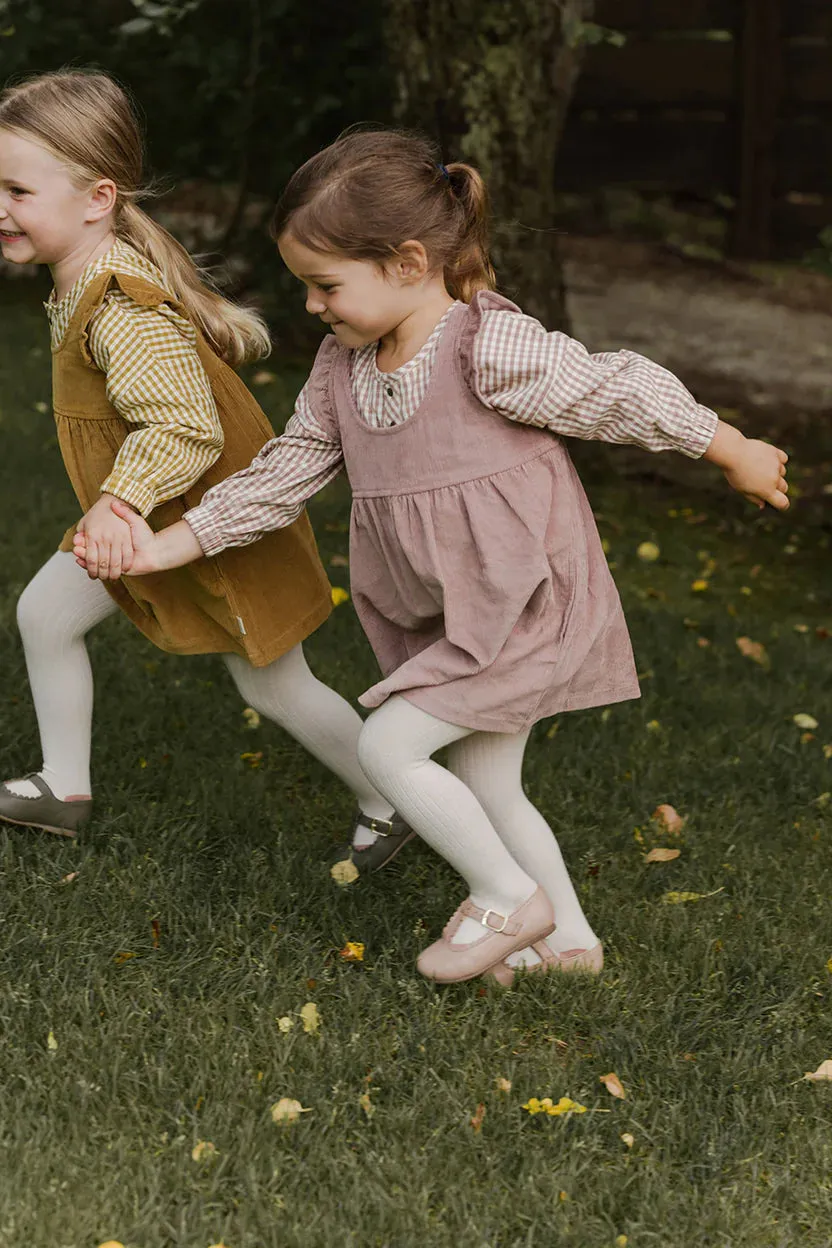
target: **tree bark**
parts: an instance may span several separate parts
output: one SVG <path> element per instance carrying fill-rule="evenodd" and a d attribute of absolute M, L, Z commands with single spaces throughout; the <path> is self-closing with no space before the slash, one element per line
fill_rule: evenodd
<path fill-rule="evenodd" d="M 440 140 L 446 160 L 469 160 L 480 169 L 489 187 L 494 214 L 493 257 L 501 290 L 550 328 L 569 327 L 559 250 L 555 205 L 555 163 L 557 150 L 582 59 L 582 24 L 591 16 L 594 0 L 386 0 L 386 38 L 396 82 L 396 115 L 400 122 L 431 133 Z"/>

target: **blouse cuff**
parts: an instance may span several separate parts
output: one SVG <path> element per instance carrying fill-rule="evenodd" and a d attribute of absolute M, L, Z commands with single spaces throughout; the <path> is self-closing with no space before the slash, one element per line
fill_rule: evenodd
<path fill-rule="evenodd" d="M 711 410 L 701 405 L 696 405 L 691 415 L 688 426 L 678 446 L 680 452 L 692 458 L 701 458 L 707 450 L 715 436 L 719 421 L 717 414 Z"/>
<path fill-rule="evenodd" d="M 132 481 L 122 476 L 114 470 L 100 487 L 100 493 L 114 495 L 131 506 L 145 519 L 157 504 L 156 492 L 152 486 L 140 481 Z"/>
<path fill-rule="evenodd" d="M 201 505 L 184 513 L 183 518 L 189 525 L 198 541 L 206 557 L 214 556 L 222 551 L 227 544 L 216 517 L 217 509 Z"/>

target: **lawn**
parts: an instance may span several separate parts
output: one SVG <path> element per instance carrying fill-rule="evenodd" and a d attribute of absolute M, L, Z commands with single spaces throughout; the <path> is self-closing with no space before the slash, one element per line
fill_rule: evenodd
<path fill-rule="evenodd" d="M 579 455 L 631 625 L 644 697 L 638 702 L 563 716 L 537 725 L 528 752 L 526 787 L 554 826 L 608 958 L 600 979 L 528 977 L 509 992 L 475 983 L 439 990 L 418 977 L 413 960 L 463 896 L 458 878 L 424 847 L 411 847 L 373 881 L 338 890 L 325 861 L 352 818 L 350 795 L 290 739 L 266 723 L 252 729 L 219 660 L 156 653 L 123 618 L 105 623 L 90 639 L 98 690 L 94 751 L 98 814 L 78 844 L 14 828 L 0 830 L 4 922 L 0 931 L 0 1248 L 92 1248 L 112 1238 L 129 1248 L 382 1248 L 700 1248 L 828 1248 L 832 1240 L 832 1086 L 802 1078 L 832 1055 L 832 797 L 832 615 L 828 533 L 800 517 L 759 516 L 703 466 L 700 487 L 612 477 L 587 447 Z M 50 424 L 48 338 L 37 290 L 22 281 L 0 290 L 0 551 L 0 775 L 16 775 L 40 762 L 14 614 L 16 597 L 76 513 Z M 348 603 L 307 644 L 315 673 L 353 699 L 374 679 L 374 662 Z M 325 560 L 347 552 L 348 493 L 339 481 L 310 508 Z M 286 417 L 303 372 L 277 362 L 257 393 L 277 423 Z M 528 1099 L 566 1096 L 586 1107 L 586 1113 L 530 1114 Z M 680 835 L 664 834 L 650 815 L 665 802 L 687 819 Z M 270 1107 L 287 1097 L 309 1109 L 293 1123 L 275 1124 Z M 681 849 L 674 861 L 645 863 L 653 846 Z M 612 1098 L 599 1077 L 616 1072 L 627 1098 Z M 347 941 L 364 944 L 363 962 L 342 958 Z M 316 1005 L 319 1028 L 307 1032 L 300 1011 Z M 736 643 L 743 636 L 765 647 L 748 657 Z M 660 547 L 652 563 L 636 553 L 644 541 Z M 335 564 L 332 583 L 347 586 L 347 569 Z M 815 717 L 817 729 L 795 724 L 795 714 Z"/>

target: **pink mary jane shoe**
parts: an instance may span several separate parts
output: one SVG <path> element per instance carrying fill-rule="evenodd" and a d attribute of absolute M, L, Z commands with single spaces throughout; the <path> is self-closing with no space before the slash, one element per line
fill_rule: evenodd
<path fill-rule="evenodd" d="M 533 966 L 522 968 L 524 974 L 547 973 L 584 973 L 596 975 L 601 972 L 604 962 L 603 945 L 599 942 L 590 949 L 560 955 L 551 949 L 546 941 L 543 940 L 530 945 L 541 961 Z M 518 968 L 513 967 L 504 960 L 489 969 L 486 976 L 496 980 L 501 986 L 509 988 L 514 984 Z"/>
<path fill-rule="evenodd" d="M 501 964 L 508 955 L 544 939 L 555 927 L 553 910 L 546 894 L 539 887 L 534 894 L 511 914 L 504 916 L 491 909 L 484 911 L 466 899 L 448 922 L 440 939 L 423 951 L 417 960 L 417 968 L 425 977 L 441 983 L 462 982 L 476 977 Z M 478 920 L 484 929 L 483 935 L 473 942 L 455 945 L 453 938 L 465 917 Z"/>

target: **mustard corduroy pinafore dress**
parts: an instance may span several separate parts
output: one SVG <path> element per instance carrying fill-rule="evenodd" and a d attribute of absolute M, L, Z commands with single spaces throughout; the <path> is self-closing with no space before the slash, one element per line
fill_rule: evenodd
<path fill-rule="evenodd" d="M 181 654 L 236 653 L 257 666 L 267 665 L 307 637 L 327 618 L 332 608 L 330 585 L 319 558 L 310 522 L 305 512 L 290 526 L 267 534 L 257 542 L 162 573 L 103 582 L 116 603 L 148 639 L 164 651 Z M 53 349 L 53 403 L 59 444 L 71 483 L 84 513 L 100 498 L 100 487 L 112 471 L 118 450 L 133 429 L 106 399 L 106 375 L 94 364 L 87 345 L 88 325 L 113 282 L 138 304 L 153 307 L 165 302 L 186 317 L 186 311 L 166 291 L 140 278 L 109 271 L 100 274 L 84 293 L 59 346 Z M 248 465 L 274 433 L 264 413 L 235 372 L 222 361 L 197 332 L 197 349 L 212 389 L 224 435 L 224 448 L 219 458 L 184 495 L 159 505 L 147 519 L 156 532 L 179 520 L 186 510 L 197 506 L 207 489 Z M 76 523 L 65 534 L 60 550 L 71 552 Z"/>

